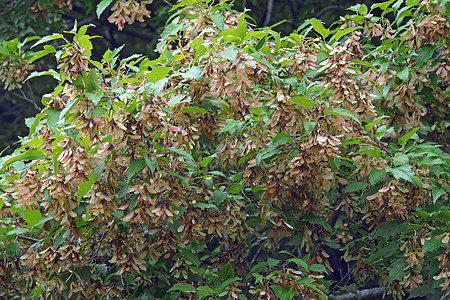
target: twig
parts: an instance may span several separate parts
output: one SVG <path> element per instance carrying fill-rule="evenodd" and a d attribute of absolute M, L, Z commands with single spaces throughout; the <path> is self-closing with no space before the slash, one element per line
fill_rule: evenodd
<path fill-rule="evenodd" d="M 33 238 L 21 235 L 16 235 L 16 239 L 17 238 L 27 241 L 35 243 L 40 242 L 42 241 L 34 238 Z"/>
<path fill-rule="evenodd" d="M 16 94 L 18 93 L 10 92 L 13 94 L 31 103 L 32 103 L 36 110 L 40 111 L 40 108 L 38 106 L 32 99 L 28 98 L 21 88 L 19 88 L 20 91 L 22 95 Z"/>
<path fill-rule="evenodd" d="M 329 10 L 340 9 L 346 9 L 349 7 L 346 5 L 330 5 L 322 9 L 316 14 L 314 14 L 318 17 L 319 17 L 327 11 Z"/>

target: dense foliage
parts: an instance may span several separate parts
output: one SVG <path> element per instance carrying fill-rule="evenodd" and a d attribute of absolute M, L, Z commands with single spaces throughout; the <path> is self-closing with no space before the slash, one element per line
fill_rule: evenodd
<path fill-rule="evenodd" d="M 429 296 L 436 298 L 450 294 L 450 219 L 448 189 L 450 155 L 448 145 L 450 53 L 449 3 L 427 0 L 389 1 L 370 6 L 352 5 L 350 13 L 327 29 L 318 19 L 311 19 L 287 37 L 271 29 L 250 29 L 246 14 L 233 11 L 226 0 L 214 5 L 211 1 L 185 0 L 172 7 L 170 17 L 157 46 L 159 58 L 152 60 L 142 54 L 119 59 L 120 48 L 105 51 L 100 60 L 93 59 L 97 37 L 89 35 L 89 24 L 67 32 L 23 41 L 35 46 L 23 54 L 17 77 L 3 78 L 21 86 L 28 68 L 46 55 L 55 53 L 55 69 L 31 73 L 26 80 L 51 74 L 59 84 L 41 99 L 45 109 L 26 121 L 31 130 L 14 153 L 0 159 L 2 193 L 0 197 L 0 296 L 8 298 L 78 299 L 115 298 L 140 299 L 326 299 L 330 296 L 371 286 L 381 286 L 395 298 Z M 146 16 L 139 1 L 117 2 L 116 25 Z M 127 14 L 123 3 L 134 3 Z M 100 14 L 106 5 L 96 7 Z"/>

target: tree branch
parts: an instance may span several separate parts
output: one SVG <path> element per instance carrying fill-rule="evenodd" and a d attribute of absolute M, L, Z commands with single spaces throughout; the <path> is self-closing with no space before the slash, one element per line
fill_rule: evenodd
<path fill-rule="evenodd" d="M 384 287 L 379 287 L 375 288 L 367 289 L 363 290 L 359 290 L 356 295 L 352 293 L 349 293 L 336 296 L 330 295 L 329 299 L 332 300 L 351 300 L 380 299 L 384 293 L 385 289 Z"/>
<path fill-rule="evenodd" d="M 274 0 L 269 0 L 267 6 L 267 10 L 265 18 L 263 25 L 263 27 L 268 26 L 270 22 L 271 21 L 273 8 Z"/>
<path fill-rule="evenodd" d="M 13 94 L 20 98 L 21 98 L 33 104 L 34 108 L 38 111 L 40 111 L 40 109 L 38 105 L 37 106 L 36 102 L 29 98 L 27 96 L 22 89 L 23 88 L 19 88 L 19 92 L 20 91 L 22 95 L 16 94 L 18 93 L 10 92 Z"/>

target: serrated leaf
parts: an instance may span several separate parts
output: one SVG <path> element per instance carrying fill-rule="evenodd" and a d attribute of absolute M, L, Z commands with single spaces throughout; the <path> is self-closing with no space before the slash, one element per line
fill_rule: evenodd
<path fill-rule="evenodd" d="M 23 219 L 28 223 L 27 227 L 31 228 L 37 223 L 43 219 L 43 218 L 40 211 L 36 209 L 32 209 L 28 208 L 23 211 L 24 215 Z"/>
<path fill-rule="evenodd" d="M 151 160 L 145 155 L 143 155 L 144 157 L 145 162 L 150 169 L 151 173 L 153 174 L 156 168 L 157 163 L 157 159 L 156 158 L 152 160 Z"/>
<path fill-rule="evenodd" d="M 343 191 L 345 193 L 350 193 L 363 190 L 364 189 L 369 185 L 363 182 L 355 182 L 348 185 L 346 186 Z"/>
<path fill-rule="evenodd" d="M 384 178 L 386 174 L 386 170 L 384 169 L 380 170 L 374 169 L 373 168 L 369 175 L 369 180 L 372 185 L 374 185 Z"/>
<path fill-rule="evenodd" d="M 208 18 L 209 17 L 212 19 L 214 23 L 220 31 L 223 31 L 224 29 L 224 18 L 222 14 L 218 13 L 214 14 L 208 14 Z"/>
<path fill-rule="evenodd" d="M 47 42 L 53 40 L 58 39 L 62 39 L 63 37 L 63 35 L 61 34 L 51 34 L 53 35 L 46 36 L 41 39 L 32 46 L 30 47 L 32 48 L 39 45 Z"/>
<path fill-rule="evenodd" d="M 16 155 L 12 155 L 6 156 L 3 158 L 8 158 L 2 163 L 4 164 L 0 164 L 0 171 L 4 170 L 7 167 L 13 163 L 17 161 L 28 160 L 35 160 L 43 158 L 45 158 L 45 150 L 40 148 L 38 149 L 30 149 L 25 152 Z"/>
<path fill-rule="evenodd" d="M 208 113 L 208 111 L 202 108 L 198 107 L 185 107 L 180 111 L 183 113 Z"/>
<path fill-rule="evenodd" d="M 228 192 L 218 190 L 214 190 L 213 197 L 216 204 L 216 205 L 220 205 L 226 198 L 228 194 L 226 193 Z"/>
<path fill-rule="evenodd" d="M 99 87 L 98 84 L 98 79 L 97 74 L 95 69 L 94 69 L 90 71 L 86 78 L 87 78 L 87 82 L 85 84 L 87 93 L 93 93 L 97 91 Z"/>
<path fill-rule="evenodd" d="M 90 282 L 91 276 L 92 276 L 91 269 L 89 266 L 84 266 L 80 268 L 76 267 L 75 268 L 74 270 L 77 275 L 83 280 L 87 282 Z"/>
<path fill-rule="evenodd" d="M 309 270 L 308 264 L 303 260 L 299 258 L 288 258 L 290 259 L 286 259 L 288 260 L 286 261 L 293 262 L 298 266 L 302 268 L 306 271 L 308 272 Z"/>
<path fill-rule="evenodd" d="M 146 75 L 148 80 L 153 83 L 155 83 L 160 80 L 167 76 L 171 70 L 171 68 L 167 67 L 156 67 L 152 69 L 150 73 Z"/>
<path fill-rule="evenodd" d="M 316 122 L 304 122 L 303 124 L 305 131 L 306 134 L 308 134 L 315 128 L 316 124 Z"/>
<path fill-rule="evenodd" d="M 88 180 L 85 181 L 79 185 L 77 194 L 77 198 L 78 204 L 79 204 L 82 198 L 88 193 L 92 186 L 95 182 L 97 180 L 97 176 L 94 174 L 91 174 L 87 175 Z"/>
<path fill-rule="evenodd" d="M 403 145 L 421 128 L 417 127 L 413 129 L 406 134 L 402 137 L 398 139 L 399 144 L 403 146 Z"/>
<path fill-rule="evenodd" d="M 396 76 L 402 80 L 405 81 L 407 81 L 409 77 L 409 69 L 410 68 L 406 67 L 404 68 L 400 71 L 396 73 Z"/>
<path fill-rule="evenodd" d="M 238 53 L 238 50 L 233 47 L 229 47 L 227 50 L 221 51 L 218 54 L 222 57 L 231 61 L 235 61 L 236 57 Z"/>
<path fill-rule="evenodd" d="M 440 239 L 436 239 L 432 237 L 432 238 L 425 240 L 425 242 L 422 251 L 424 253 L 429 252 L 433 252 L 438 249 L 444 246 Z"/>
<path fill-rule="evenodd" d="M 183 156 L 189 160 L 192 161 L 194 161 L 193 157 L 188 153 L 185 150 L 179 149 L 175 147 L 171 147 L 166 150 L 169 150 L 175 152 Z"/>
<path fill-rule="evenodd" d="M 213 294 L 214 292 L 212 288 L 208 286 L 199 286 L 197 289 L 197 293 L 196 293 L 198 297 L 202 298 Z"/>
<path fill-rule="evenodd" d="M 31 58 L 27 63 L 27 65 L 30 64 L 36 60 L 50 53 L 56 52 L 56 49 L 51 45 L 44 45 L 44 50 L 42 50 L 34 54 Z"/>
<path fill-rule="evenodd" d="M 315 102 L 313 101 L 308 100 L 308 98 L 304 96 L 293 96 L 295 97 L 291 97 L 289 100 L 297 104 L 306 109 L 308 109 L 312 106 L 313 106 Z"/>
<path fill-rule="evenodd" d="M 313 264 L 309 266 L 309 270 L 310 272 L 314 272 L 327 273 L 325 266 L 320 264 Z"/>
<path fill-rule="evenodd" d="M 145 159 L 134 159 L 136 160 L 132 160 L 130 165 L 127 170 L 126 175 L 127 173 L 127 181 L 130 181 L 132 177 L 133 177 L 144 168 L 146 164 L 144 160 Z"/>
<path fill-rule="evenodd" d="M 306 21 L 311 24 L 315 30 L 317 32 L 325 39 L 330 33 L 330 31 L 324 27 L 322 23 L 318 20 L 314 18 L 310 19 Z"/>
<path fill-rule="evenodd" d="M 350 27 L 343 30 L 339 30 L 335 35 L 335 40 L 336 42 L 340 40 L 341 37 L 358 29 L 363 28 L 359 26 L 357 27 Z"/>
<path fill-rule="evenodd" d="M 419 67 L 422 66 L 425 62 L 429 61 L 432 56 L 433 56 L 435 49 L 435 47 L 431 45 L 427 44 L 425 45 L 423 45 L 417 53 L 416 63 L 418 68 Z"/>
<path fill-rule="evenodd" d="M 386 167 L 386 171 L 391 174 L 397 179 L 402 179 L 410 182 L 414 182 L 414 173 L 411 165 L 405 165 L 407 164 L 392 168 L 390 166 Z"/>
<path fill-rule="evenodd" d="M 181 285 L 176 285 L 170 288 L 167 292 L 180 291 L 196 291 L 196 288 L 190 284 L 179 284 Z"/>
<path fill-rule="evenodd" d="M 100 18 L 101 15 L 104 10 L 111 4 L 113 0 L 102 0 L 97 6 L 96 13 L 98 18 Z"/>
<path fill-rule="evenodd" d="M 200 68 L 196 66 L 192 66 L 187 72 L 181 74 L 182 77 L 188 79 L 201 80 L 202 78 L 201 72 L 202 74 L 202 72 Z"/>
<path fill-rule="evenodd" d="M 389 284 L 393 282 L 395 280 L 399 280 L 403 278 L 406 274 L 406 273 L 404 270 L 404 269 L 407 265 L 405 264 L 403 260 L 400 259 L 396 261 L 390 266 L 389 276 L 388 274 L 388 280 Z"/>
<path fill-rule="evenodd" d="M 200 263 L 198 256 L 192 252 L 192 251 L 185 248 L 180 248 L 180 250 L 185 258 L 196 266 L 199 267 Z"/>
<path fill-rule="evenodd" d="M 268 265 L 269 269 L 273 268 L 274 266 L 278 265 L 279 262 L 280 264 L 280 260 L 271 258 L 269 257 L 267 260 Z"/>
<path fill-rule="evenodd" d="M 433 203 L 437 203 L 436 202 L 440 197 L 441 196 L 446 193 L 445 189 L 443 188 L 437 187 L 433 187 L 432 191 Z"/>

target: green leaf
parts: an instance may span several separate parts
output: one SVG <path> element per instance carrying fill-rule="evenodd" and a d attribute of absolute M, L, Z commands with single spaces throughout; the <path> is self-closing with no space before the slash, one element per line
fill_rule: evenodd
<path fill-rule="evenodd" d="M 104 10 L 111 4 L 113 0 L 102 0 L 97 6 L 96 13 L 98 18 L 100 18 L 101 15 Z"/>
<path fill-rule="evenodd" d="M 329 115 L 334 114 L 351 118 L 352 119 L 357 123 L 360 124 L 358 117 L 350 113 L 345 109 L 340 108 L 336 108 L 331 111 L 332 110 L 324 110 L 324 115 Z"/>
<path fill-rule="evenodd" d="M 16 242 L 14 243 L 10 243 L 6 245 L 5 244 L 5 249 L 8 255 L 8 256 L 15 257 L 16 257 L 18 253 L 17 253 L 20 247 L 20 243 Z"/>
<path fill-rule="evenodd" d="M 393 263 L 390 267 L 388 278 L 388 280 L 389 284 L 393 282 L 395 280 L 400 280 L 407 274 L 404 270 L 404 269 L 407 265 L 405 264 L 403 259 L 399 259 Z"/>
<path fill-rule="evenodd" d="M 219 190 L 214 190 L 213 197 L 214 197 L 214 201 L 216 205 L 220 205 L 226 198 L 228 194 L 227 193 L 227 192 Z"/>
<path fill-rule="evenodd" d="M 95 69 L 92 69 L 87 76 L 87 81 L 85 84 L 87 93 L 95 93 L 98 89 L 99 88 L 98 81 L 98 77 Z"/>
<path fill-rule="evenodd" d="M 80 268 L 76 267 L 75 268 L 74 270 L 77 275 L 83 280 L 89 283 L 91 279 L 92 273 L 91 274 L 91 269 L 90 267 L 85 265 Z"/>
<path fill-rule="evenodd" d="M 14 235 L 12 236 L 20 235 L 25 233 L 30 232 L 30 229 L 26 228 L 19 228 L 15 229 L 11 231 L 8 231 L 4 234 L 7 236 L 9 236 Z"/>
<path fill-rule="evenodd" d="M 323 26 L 322 22 L 316 19 L 317 18 L 313 18 L 306 21 L 311 24 L 315 30 L 317 32 L 325 39 L 330 33 L 330 31 Z"/>
<path fill-rule="evenodd" d="M 63 35 L 61 34 L 54 34 L 52 35 L 46 36 L 41 39 L 32 46 L 30 47 L 32 48 L 39 45 L 47 42 L 52 40 L 61 39 L 63 38 Z"/>
<path fill-rule="evenodd" d="M 236 59 L 237 53 L 238 55 L 238 50 L 234 47 L 230 47 L 226 50 L 222 51 L 221 50 L 218 54 L 222 57 L 226 59 L 231 61 L 235 61 Z"/>
<path fill-rule="evenodd" d="M 169 150 L 175 152 L 183 156 L 189 160 L 192 161 L 194 161 L 193 157 L 188 153 L 185 150 L 179 149 L 175 147 L 171 147 L 166 150 Z"/>
<path fill-rule="evenodd" d="M 386 170 L 384 169 L 378 170 L 373 168 L 369 175 L 369 180 L 372 185 L 374 185 L 384 178 L 386 174 Z"/>
<path fill-rule="evenodd" d="M 34 54 L 31 59 L 27 62 L 27 65 L 30 64 L 36 60 L 50 53 L 56 52 L 56 49 L 51 45 L 44 45 L 44 50 L 42 50 Z"/>
<path fill-rule="evenodd" d="M 335 35 L 335 37 L 334 37 L 336 42 L 339 41 L 342 36 L 349 34 L 349 33 L 361 28 L 363 28 L 359 26 L 357 27 L 350 27 L 343 30 L 339 30 Z"/>
<path fill-rule="evenodd" d="M 222 14 L 218 13 L 214 14 L 208 14 L 208 18 L 209 17 L 212 19 L 214 23 L 220 31 L 223 31 L 224 29 L 224 18 Z"/>
<path fill-rule="evenodd" d="M 294 262 L 297 266 L 302 268 L 307 272 L 309 272 L 309 268 L 307 263 L 303 260 L 299 258 L 294 257 L 296 258 L 291 258 L 287 259 L 287 261 L 292 262 Z"/>
<path fill-rule="evenodd" d="M 325 266 L 320 264 L 313 264 L 309 266 L 309 270 L 310 272 L 314 272 L 327 273 Z"/>
<path fill-rule="evenodd" d="M 433 252 L 442 247 L 444 247 L 444 245 L 441 241 L 440 239 L 435 239 L 433 236 L 432 238 L 425 240 L 425 241 L 422 252 L 424 253 L 429 252 Z"/>
<path fill-rule="evenodd" d="M 36 77 L 38 77 L 46 75 L 50 75 L 55 79 L 58 81 L 60 81 L 61 80 L 60 75 L 59 73 L 51 69 L 50 70 L 39 72 L 35 71 L 31 73 L 30 74 L 24 81 L 25 82 L 30 79 Z"/>
<path fill-rule="evenodd" d="M 171 69 L 172 68 L 166 67 L 156 67 L 151 70 L 150 74 L 147 74 L 147 78 L 150 82 L 155 83 L 165 77 L 170 73 Z"/>
<path fill-rule="evenodd" d="M 28 208 L 30 209 L 26 209 L 23 211 L 24 215 L 23 219 L 27 222 L 28 226 L 27 227 L 31 228 L 37 223 L 43 219 L 43 218 L 40 211 L 36 209 L 32 209 Z M 43 225 L 44 224 L 42 224 L 41 229 Z"/>
<path fill-rule="evenodd" d="M 437 203 L 436 202 L 440 197 L 441 196 L 446 193 L 446 190 L 443 188 L 437 187 L 433 187 L 432 190 L 433 203 Z"/>
<path fill-rule="evenodd" d="M 273 268 L 274 266 L 278 265 L 279 262 L 280 264 L 280 260 L 271 258 L 269 257 L 267 260 L 269 269 Z"/>
<path fill-rule="evenodd" d="M 151 161 L 147 155 L 143 155 L 145 162 L 150 169 L 151 173 L 153 174 L 156 168 L 157 163 L 157 159 L 156 158 L 152 160 Z"/>
<path fill-rule="evenodd" d="M 258 165 L 262 162 L 261 161 L 271 157 L 277 154 L 281 153 L 281 150 L 277 149 L 276 146 L 272 145 L 264 149 L 259 153 L 256 156 L 256 161 Z"/>
<path fill-rule="evenodd" d="M 344 188 L 343 192 L 346 193 L 350 193 L 363 190 L 369 185 L 363 182 L 354 182 Z"/>
<path fill-rule="evenodd" d="M 366 61 L 364 61 L 356 59 L 352 59 L 351 62 L 358 65 L 362 65 L 367 67 L 375 69 L 373 68 L 375 68 L 370 62 Z"/>
<path fill-rule="evenodd" d="M 397 179 L 402 179 L 410 182 L 414 182 L 414 173 L 411 165 L 405 165 L 402 165 L 401 166 L 392 168 L 388 166 L 386 167 L 386 171 L 390 174 L 391 174 Z"/>
<path fill-rule="evenodd" d="M 144 159 L 134 159 L 136 160 L 132 160 L 130 165 L 127 170 L 126 175 L 127 173 L 127 181 L 130 181 L 132 177 L 133 177 L 145 167 L 145 163 Z"/>
<path fill-rule="evenodd" d="M 402 137 L 398 139 L 399 144 L 403 146 L 410 138 L 411 140 L 411 137 L 421 128 L 417 127 L 413 129 L 406 134 Z"/>
<path fill-rule="evenodd" d="M 25 152 L 16 155 L 12 154 L 14 155 L 5 156 L 6 160 L 2 164 L 0 159 L 0 171 L 2 171 L 7 167 L 13 163 L 17 161 L 28 160 L 35 160 L 43 158 L 45 158 L 45 150 L 40 148 L 38 149 L 30 149 Z"/>
<path fill-rule="evenodd" d="M 308 134 L 315 128 L 316 124 L 316 122 L 304 122 L 303 124 L 305 131 L 306 134 Z"/>
<path fill-rule="evenodd" d="M 387 116 L 383 116 L 376 118 L 376 119 L 369 123 L 370 124 L 365 125 L 365 127 L 367 130 L 371 130 L 375 125 L 383 119 L 389 117 Z"/>
<path fill-rule="evenodd" d="M 183 113 L 208 113 L 208 111 L 202 108 L 196 107 L 185 107 L 180 111 Z"/>
<path fill-rule="evenodd" d="M 86 176 L 88 180 L 87 180 L 80 184 L 78 188 L 77 197 L 78 204 L 79 204 L 82 198 L 88 193 L 92 186 L 96 181 L 97 180 L 97 176 L 94 174 L 90 174 Z"/>
<path fill-rule="evenodd" d="M 163 39 L 169 37 L 167 36 L 175 35 L 183 28 L 183 24 L 180 24 L 172 23 L 168 25 L 167 25 L 161 35 L 162 40 Z"/>
<path fill-rule="evenodd" d="M 308 109 L 312 106 L 313 106 L 315 102 L 313 101 L 308 100 L 308 98 L 304 96 L 293 96 L 295 97 L 291 97 L 289 100 L 297 104 L 306 109 Z"/>
<path fill-rule="evenodd" d="M 404 68 L 400 71 L 396 73 L 396 76 L 402 80 L 405 81 L 407 81 L 409 77 L 409 69 L 410 68 L 406 67 Z"/>
<path fill-rule="evenodd" d="M 239 183 L 232 185 L 227 191 L 232 194 L 239 194 L 241 191 L 244 185 L 242 183 Z"/>
<path fill-rule="evenodd" d="M 212 288 L 208 286 L 199 286 L 197 289 L 197 296 L 201 299 L 207 296 L 215 294 Z"/>
<path fill-rule="evenodd" d="M 50 216 L 45 218 L 37 222 L 32 226 L 31 225 L 31 229 L 36 228 L 42 228 L 43 226 L 46 222 L 55 218 L 54 216 Z"/>
<path fill-rule="evenodd" d="M 212 208 L 217 209 L 217 206 L 213 204 L 209 203 L 205 203 L 197 202 L 192 206 L 197 207 L 203 209 L 207 209 Z"/>
<path fill-rule="evenodd" d="M 181 74 L 182 77 L 188 79 L 201 80 L 202 78 L 201 72 L 202 74 L 202 72 L 200 68 L 196 66 L 192 66 L 187 72 Z"/>
<path fill-rule="evenodd" d="M 185 248 L 180 248 L 180 250 L 185 258 L 196 266 L 199 267 L 200 263 L 198 256 L 192 252 L 192 251 Z"/>
<path fill-rule="evenodd" d="M 196 288 L 190 284 L 179 284 L 181 285 L 176 285 L 170 288 L 167 292 L 182 291 L 196 291 Z"/>

